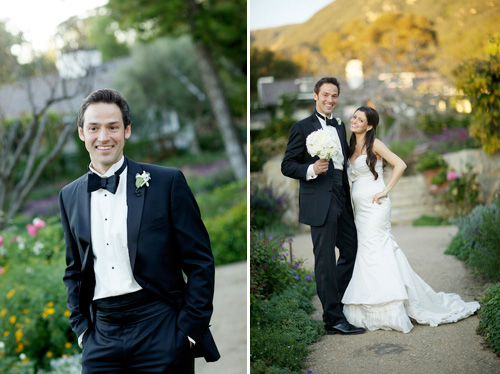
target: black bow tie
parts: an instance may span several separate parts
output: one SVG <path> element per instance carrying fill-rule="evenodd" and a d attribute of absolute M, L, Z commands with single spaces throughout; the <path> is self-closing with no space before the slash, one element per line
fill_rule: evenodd
<path fill-rule="evenodd" d="M 337 126 L 337 122 L 336 119 L 333 119 L 327 118 L 315 110 L 315 114 L 319 117 L 324 120 L 327 126 L 331 126 L 335 127 Z"/>
<path fill-rule="evenodd" d="M 98 175 L 94 173 L 89 173 L 88 178 L 88 187 L 87 192 L 91 192 L 96 191 L 100 189 L 105 189 L 114 194 L 115 194 L 119 183 L 120 175 L 123 171 L 127 165 L 126 158 L 120 168 L 120 169 L 116 171 L 114 175 L 107 177 L 102 178 Z"/>

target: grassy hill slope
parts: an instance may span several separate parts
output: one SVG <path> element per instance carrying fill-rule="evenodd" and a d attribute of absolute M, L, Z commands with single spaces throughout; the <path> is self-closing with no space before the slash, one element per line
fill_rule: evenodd
<path fill-rule="evenodd" d="M 437 63 L 445 74 L 464 58 L 484 56 L 484 47 L 490 36 L 496 33 L 500 35 L 500 0 L 336 0 L 322 9 L 307 21 L 301 24 L 284 26 L 276 28 L 251 31 L 252 46 L 260 48 L 265 47 L 289 56 L 299 53 L 313 53 L 318 50 L 318 43 L 328 32 L 341 29 L 346 23 L 356 19 L 361 20 L 367 24 L 372 22 L 382 14 L 398 12 L 423 15 L 432 21 L 437 32 L 439 46 Z"/>

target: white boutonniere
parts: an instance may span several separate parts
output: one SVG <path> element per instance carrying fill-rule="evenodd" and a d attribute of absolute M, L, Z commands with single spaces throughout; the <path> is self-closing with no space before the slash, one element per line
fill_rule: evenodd
<path fill-rule="evenodd" d="M 151 180 L 150 173 L 143 171 L 142 174 L 137 173 L 136 176 L 136 184 L 135 182 L 136 187 L 136 191 L 135 191 L 138 196 L 140 196 L 140 189 L 144 186 L 149 187 L 149 181 Z"/>

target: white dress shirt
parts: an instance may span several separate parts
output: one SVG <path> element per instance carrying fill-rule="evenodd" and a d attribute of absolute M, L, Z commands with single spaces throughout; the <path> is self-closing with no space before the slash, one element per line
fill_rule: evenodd
<path fill-rule="evenodd" d="M 104 189 L 100 189 L 91 193 L 91 237 L 94 260 L 94 268 L 96 283 L 93 300 L 121 295 L 138 291 L 142 289 L 134 279 L 131 266 L 127 241 L 127 167 L 121 174 L 115 195 Z M 124 161 L 123 155 L 121 160 L 110 167 L 105 174 L 100 174 L 90 166 L 90 170 L 101 177 L 108 177 L 114 174 L 122 165 Z"/>
<path fill-rule="evenodd" d="M 334 135 L 336 146 L 340 151 L 331 159 L 336 170 L 343 170 L 344 159 L 341 145 L 337 130 L 336 132 L 335 130 Z M 313 168 L 314 164 L 312 164 L 307 168 L 306 179 L 308 181 L 317 178 L 317 176 Z M 317 117 L 323 129 L 326 129 L 328 125 L 327 125 L 325 120 L 317 115 Z M 332 119 L 334 117 L 328 117 Z"/>

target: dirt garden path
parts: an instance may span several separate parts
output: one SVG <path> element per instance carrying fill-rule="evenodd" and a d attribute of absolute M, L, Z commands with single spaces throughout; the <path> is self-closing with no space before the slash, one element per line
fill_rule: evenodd
<path fill-rule="evenodd" d="M 247 269 L 246 262 L 240 262 L 216 267 L 214 309 L 213 316 L 211 320 L 211 330 L 221 355 L 221 359 L 214 363 L 206 363 L 203 358 L 196 359 L 195 366 L 196 374 L 247 374 Z"/>
<path fill-rule="evenodd" d="M 457 323 L 431 327 L 414 323 L 414 329 L 408 334 L 392 331 L 376 331 L 354 336 L 326 335 L 318 342 L 311 347 L 311 352 L 306 361 L 304 373 L 321 374 L 384 374 L 388 373 L 423 374 L 495 374 L 500 373 L 500 359 L 485 344 L 483 337 L 475 333 L 480 318 L 473 316 Z M 434 290 L 460 294 L 466 301 L 479 300 L 487 288 L 473 277 L 462 262 L 443 253 L 457 229 L 455 226 L 431 227 L 396 226 L 392 229 L 396 240 L 408 259 L 412 267 Z M 293 246 L 294 255 L 305 260 L 305 266 L 312 269 L 314 263 L 310 233 L 297 235 L 294 239 Z M 316 310 L 312 316 L 321 321 L 321 304 L 316 296 L 313 300 Z"/>

